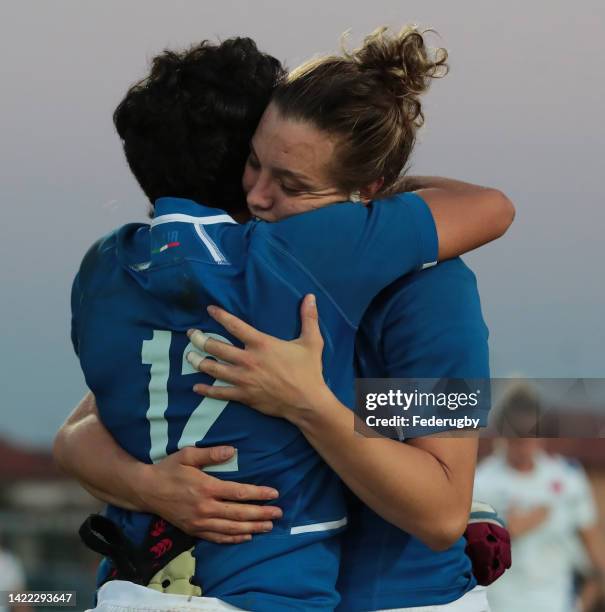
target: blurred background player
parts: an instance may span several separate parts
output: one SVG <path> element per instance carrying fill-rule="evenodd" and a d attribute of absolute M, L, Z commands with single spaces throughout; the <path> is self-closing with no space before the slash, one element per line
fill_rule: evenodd
<path fill-rule="evenodd" d="M 578 542 L 585 557 L 583 575 L 591 579 L 586 584 L 593 592 L 585 591 L 585 600 L 595 601 L 593 584 L 595 575 L 601 579 L 605 568 L 603 540 L 597 525 L 597 515 L 590 484 L 580 464 L 567 458 L 547 454 L 543 447 L 543 440 L 531 437 L 511 437 L 501 440 L 494 453 L 479 464 L 476 474 L 474 496 L 491 504 L 505 518 L 512 541 L 512 568 L 488 589 L 488 599 L 494 612 L 573 612 L 580 598 L 574 596 L 573 576 L 578 564 Z M 510 391 L 498 413 L 498 430 L 528 436 L 535 432 L 540 414 L 540 399 L 530 386 L 520 386 Z"/>
<path fill-rule="evenodd" d="M 14 592 L 23 591 L 26 587 L 25 573 L 19 560 L 16 556 L 7 549 L 2 546 L 2 542 L 0 542 L 0 612 L 24 612 L 31 609 L 26 605 L 17 605 L 9 606 L 7 602 L 7 592 Z"/>

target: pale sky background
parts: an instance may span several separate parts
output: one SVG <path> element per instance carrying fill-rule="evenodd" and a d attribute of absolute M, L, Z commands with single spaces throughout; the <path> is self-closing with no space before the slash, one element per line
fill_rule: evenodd
<path fill-rule="evenodd" d="M 501 188 L 518 208 L 514 226 L 503 239 L 465 258 L 478 275 L 485 316 L 491 331 L 491 359 L 493 376 L 521 374 L 533 377 L 605 377 L 605 284 L 601 265 L 605 219 L 602 184 L 605 158 L 605 82 L 602 62 L 605 55 L 605 4 L 599 0 L 564 1 L 514 0 L 499 3 L 469 0 L 427 2 L 375 0 L 371 2 L 244 0 L 87 0 L 4 0 L 0 6 L 0 183 L 4 219 L 0 245 L 2 350 L 0 435 L 34 445 L 49 445 L 56 429 L 84 392 L 83 378 L 69 342 L 69 295 L 72 278 L 87 247 L 99 236 L 122 223 L 145 219 L 146 201 L 127 168 L 111 122 L 112 111 L 131 83 L 145 75 L 149 59 L 166 47 L 181 47 L 205 38 L 250 35 L 264 49 L 293 67 L 314 53 L 336 51 L 340 32 L 350 28 L 355 42 L 378 25 L 399 26 L 409 21 L 436 28 L 450 54 L 451 73 L 433 86 L 426 100 L 427 123 L 412 161 L 415 173 L 445 175 Z"/>

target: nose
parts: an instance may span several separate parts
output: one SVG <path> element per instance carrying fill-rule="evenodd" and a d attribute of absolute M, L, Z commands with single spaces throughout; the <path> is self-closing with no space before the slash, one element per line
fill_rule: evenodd
<path fill-rule="evenodd" d="M 249 207 L 253 210 L 261 210 L 265 211 L 271 208 L 273 204 L 270 187 L 270 180 L 266 177 L 259 175 L 257 179 L 247 193 L 247 202 Z"/>

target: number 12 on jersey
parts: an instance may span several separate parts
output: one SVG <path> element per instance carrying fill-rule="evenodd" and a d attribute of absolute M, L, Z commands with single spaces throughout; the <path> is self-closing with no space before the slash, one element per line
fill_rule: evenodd
<path fill-rule="evenodd" d="M 142 342 L 142 364 L 151 366 L 149 385 L 149 405 L 146 416 L 150 426 L 150 460 L 155 463 L 165 458 L 168 441 L 168 424 L 165 414 L 169 404 L 168 389 L 168 380 L 170 372 L 169 358 L 173 332 L 162 330 L 154 330 L 152 338 Z M 196 446 L 196 442 L 202 441 L 208 432 L 227 406 L 228 401 L 211 398 L 202 398 L 191 414 L 184 428 L 178 443 L 178 449 L 190 446 Z M 181 363 L 181 376 L 200 373 L 186 361 L 187 352 L 194 351 L 204 358 L 210 355 L 196 348 L 192 343 L 188 343 L 182 354 Z M 219 465 L 208 466 L 203 470 L 217 472 L 238 471 L 237 453 L 229 461 Z M 229 340 L 217 334 L 207 333 L 207 336 L 232 344 Z M 212 385 L 229 386 L 224 382 L 216 379 Z"/>

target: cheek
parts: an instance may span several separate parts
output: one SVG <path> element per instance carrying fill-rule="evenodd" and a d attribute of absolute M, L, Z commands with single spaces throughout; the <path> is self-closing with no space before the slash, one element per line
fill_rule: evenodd
<path fill-rule="evenodd" d="M 281 197 L 277 197 L 274 202 L 274 209 L 279 216 L 279 218 L 284 218 L 309 211 L 315 208 L 312 201 L 301 199 L 292 199 L 282 195 Z"/>
<path fill-rule="evenodd" d="M 243 189 L 246 194 L 253 188 L 256 181 L 256 172 L 247 164 L 246 164 L 242 178 L 242 185 Z"/>

